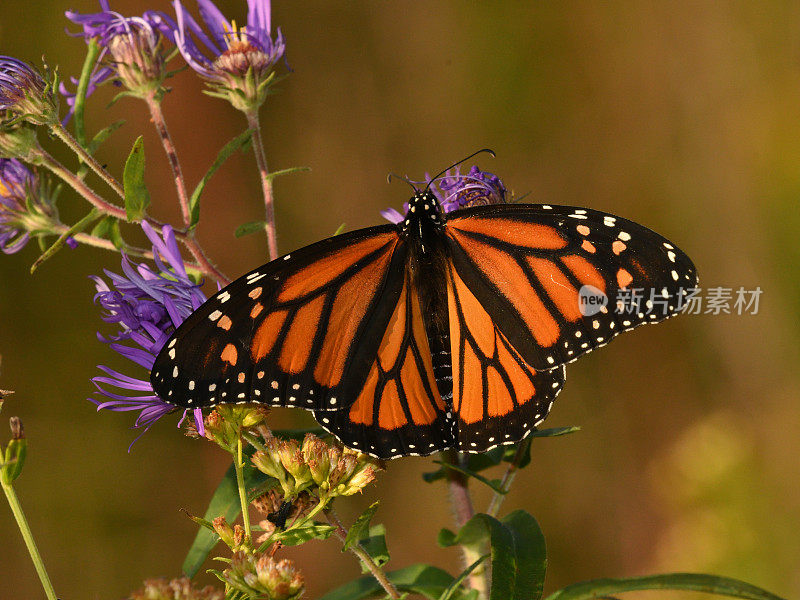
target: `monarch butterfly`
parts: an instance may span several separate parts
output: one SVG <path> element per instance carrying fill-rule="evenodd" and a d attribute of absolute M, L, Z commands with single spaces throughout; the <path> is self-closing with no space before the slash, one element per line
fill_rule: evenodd
<path fill-rule="evenodd" d="M 696 270 L 690 259 L 667 239 L 629 220 L 589 209 L 531 204 L 499 204 L 469 207 L 445 214 L 429 187 L 415 193 L 401 222 L 352 231 L 312 244 L 251 271 L 210 298 L 177 329 L 157 357 L 150 377 L 155 392 L 166 402 L 189 408 L 248 402 L 311 409 L 319 423 L 345 445 L 381 458 L 426 454 L 452 447 L 476 453 L 523 439 L 545 418 L 565 381 L 565 364 L 606 343 L 623 331 L 679 313 L 685 292 L 697 284 Z M 637 289 L 652 291 L 632 313 L 625 305 Z M 579 302 L 587 289 L 597 301 L 592 308 Z"/>

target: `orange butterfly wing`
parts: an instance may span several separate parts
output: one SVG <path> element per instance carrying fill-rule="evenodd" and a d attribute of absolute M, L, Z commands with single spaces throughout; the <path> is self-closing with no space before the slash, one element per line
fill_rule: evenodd
<path fill-rule="evenodd" d="M 452 213 L 447 222 L 447 238 L 454 269 L 522 359 L 535 369 L 546 370 L 567 363 L 606 343 L 620 333 L 645 323 L 654 323 L 679 313 L 688 290 L 697 285 L 696 270 L 690 259 L 665 238 L 642 226 L 622 218 L 593 210 L 541 205 L 496 205 L 471 208 Z M 587 294 L 605 301 L 605 305 L 580 304 Z"/>
<path fill-rule="evenodd" d="M 458 449 L 464 451 L 484 451 L 501 444 L 516 442 L 527 436 L 548 414 L 565 381 L 565 370 L 563 366 L 550 370 L 535 371 L 518 353 L 471 290 L 451 265 L 448 272 L 447 285 L 453 380 L 453 407 L 457 420 Z"/>
<path fill-rule="evenodd" d="M 349 408 L 337 411 L 316 411 L 315 417 L 321 425 L 348 446 L 382 458 L 412 455 L 425 455 L 454 445 L 452 418 L 437 386 L 431 352 L 426 332 L 418 290 L 412 284 L 410 274 L 406 270 L 403 286 L 374 358 L 371 362 L 365 384 Z"/>
<path fill-rule="evenodd" d="M 319 242 L 265 265 L 240 278 L 213 296 L 187 319 L 158 355 L 151 373 L 152 388 L 166 401 L 181 406 L 194 408 L 226 403 L 256 402 L 276 406 L 292 406 L 315 410 L 337 410 L 352 402 L 368 377 L 368 363 L 372 360 L 404 284 L 402 274 L 408 249 L 392 225 L 350 232 Z"/>

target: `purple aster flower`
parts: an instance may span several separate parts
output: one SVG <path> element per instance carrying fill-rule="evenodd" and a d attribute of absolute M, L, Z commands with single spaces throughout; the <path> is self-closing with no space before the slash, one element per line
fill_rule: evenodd
<path fill-rule="evenodd" d="M 165 16 L 150 10 L 140 17 L 125 17 L 119 13 L 111 10 L 108 0 L 100 0 L 101 12 L 82 14 L 72 11 L 66 11 L 66 17 L 83 28 L 82 35 L 86 41 L 96 40 L 101 50 L 87 89 L 87 96 L 95 90 L 97 86 L 112 78 L 135 94 L 143 96 L 158 92 L 166 75 L 165 60 L 161 47 L 163 40 L 162 30 L 165 26 Z M 63 85 L 60 89 L 70 106 L 74 107 L 74 96 Z M 74 85 L 78 80 L 71 78 Z"/>
<path fill-rule="evenodd" d="M 32 235 L 39 235 L 52 232 L 53 226 L 57 222 L 53 205 L 47 200 L 48 194 L 45 186 L 40 183 L 38 175 L 18 159 L 0 159 L 0 250 L 8 255 L 19 251 L 24 247 Z"/>
<path fill-rule="evenodd" d="M 141 226 L 152 244 L 156 270 L 146 264 L 134 264 L 124 255 L 122 263 L 123 275 L 104 271 L 111 284 L 98 277 L 93 277 L 97 291 L 94 301 L 105 310 L 101 320 L 118 326 L 117 330 L 109 339 L 98 334 L 99 339 L 108 344 L 115 351 L 149 371 L 163 345 L 175 329 L 207 299 L 198 287 L 188 276 L 172 229 L 165 225 L 160 236 L 144 221 Z M 175 406 L 166 403 L 154 393 L 148 377 L 141 379 L 129 376 L 104 366 L 98 366 L 105 374 L 91 379 L 104 399 L 90 399 L 98 408 L 115 411 L 139 411 L 134 427 L 144 429 L 143 434 L 161 417 L 176 410 Z M 204 431 L 202 410 L 193 408 L 193 415 L 197 429 L 202 435 Z M 111 386 L 122 392 L 110 391 L 105 386 Z M 186 409 L 180 422 L 187 416 Z"/>
<path fill-rule="evenodd" d="M 285 41 L 279 28 L 275 40 L 271 38 L 270 0 L 248 0 L 247 25 L 239 26 L 233 21 L 228 21 L 211 0 L 197 0 L 199 12 L 210 34 L 205 33 L 179 0 L 173 0 L 177 22 L 172 38 L 184 58 L 191 68 L 207 80 L 214 90 L 210 94 L 228 99 L 237 109 L 246 111 L 255 109 L 265 101 L 269 85 L 275 77 L 273 67 L 285 52 Z"/>
<path fill-rule="evenodd" d="M 458 167 L 453 168 L 452 173 L 447 173 L 433 181 L 427 173 L 424 182 L 410 182 L 414 185 L 423 185 L 428 186 L 440 204 L 444 212 L 449 212 L 466 207 L 491 204 L 505 203 L 507 191 L 499 177 L 491 173 L 482 171 L 476 166 L 472 166 L 468 174 L 462 175 Z M 392 208 L 381 211 L 381 215 L 392 223 L 398 223 L 403 220 L 404 215 Z M 409 203 L 405 203 L 403 207 L 407 213 Z"/>
<path fill-rule="evenodd" d="M 23 61 L 7 56 L 0 56 L 0 111 L 9 111 L 14 118 L 25 120 L 37 125 L 51 124 L 58 120 L 58 108 L 56 99 L 53 93 L 52 85 L 44 80 L 39 72 Z"/>

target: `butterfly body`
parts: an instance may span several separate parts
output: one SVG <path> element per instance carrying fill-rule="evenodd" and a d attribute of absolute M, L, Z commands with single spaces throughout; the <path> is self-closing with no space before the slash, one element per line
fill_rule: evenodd
<path fill-rule="evenodd" d="M 598 211 L 546 205 L 482 205 L 444 214 L 431 192 L 416 193 L 402 222 L 349 232 L 308 246 L 256 269 L 213 296 L 174 333 L 157 358 L 151 374 L 152 387 L 165 401 L 188 408 L 251 402 L 313 410 L 316 420 L 346 445 L 382 458 L 426 454 L 454 446 L 463 451 L 480 451 L 522 439 L 546 417 L 565 380 L 565 364 L 606 343 L 620 332 L 678 314 L 684 291 L 697 283 L 695 267 L 671 242 L 636 223 Z M 632 313 L 616 311 L 633 288 L 648 288 L 652 294 Z M 593 290 L 605 304 L 583 311 L 583 290 Z"/>

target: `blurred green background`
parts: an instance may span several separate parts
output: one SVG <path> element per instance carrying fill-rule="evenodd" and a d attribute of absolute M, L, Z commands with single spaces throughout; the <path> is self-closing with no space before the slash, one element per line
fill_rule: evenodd
<path fill-rule="evenodd" d="M 690 3 L 351 2 L 275 2 L 272 21 L 284 30 L 292 73 L 262 111 L 268 158 L 273 169 L 304 165 L 313 171 L 278 179 L 276 193 L 280 247 L 285 252 L 332 234 L 343 221 L 351 229 L 381 222 L 378 210 L 407 200 L 407 186 L 384 181 L 389 170 L 418 178 L 487 145 L 499 155 L 478 161 L 530 201 L 593 207 L 639 221 L 672 239 L 694 259 L 704 287 L 762 288 L 760 312 L 754 316 L 685 315 L 654 328 L 642 328 L 569 367 L 569 382 L 546 424 L 582 426 L 578 434 L 533 443 L 533 465 L 521 474 L 503 509 L 526 508 L 538 518 L 547 538 L 550 559 L 547 590 L 588 578 L 686 570 L 712 572 L 744 579 L 787 597 L 800 596 L 800 435 L 798 352 L 800 337 L 800 244 L 800 5 L 792 2 Z M 227 465 L 226 457 L 207 443 L 186 439 L 167 417 L 128 451 L 131 415 L 96 412 L 87 400 L 98 363 L 132 370 L 94 337 L 101 324 L 88 275 L 119 267 L 119 256 L 84 248 L 63 251 L 32 276 L 27 272 L 38 251 L 32 243 L 21 254 L 0 258 L 0 387 L 17 390 L 2 413 L 22 417 L 29 440 L 29 459 L 17 488 L 57 590 L 62 598 L 122 598 L 148 577 L 177 575 L 196 528 L 178 510 L 200 513 Z M 387 524 L 393 569 L 426 560 L 455 572 L 461 562 L 456 550 L 436 547 L 436 531 L 452 524 L 444 486 L 423 484 L 419 475 L 432 467 L 431 459 L 396 460 L 365 495 L 339 504 L 347 520 L 379 497 L 383 502 L 377 518 Z M 237 224 L 261 218 L 260 192 L 251 155 L 238 154 L 214 179 L 206 192 L 198 238 L 226 273 L 239 274 L 266 261 L 263 237 L 232 238 Z M 192 70 L 173 78 L 165 109 L 190 186 L 201 177 L 222 145 L 245 128 L 242 117 L 222 101 L 206 97 Z M 3 3 L 0 51 L 35 63 L 43 55 L 66 76 L 79 72 L 84 44 L 64 34 L 64 10 L 96 11 L 92 0 Z M 142 105 L 128 98 L 106 110 L 112 88 L 91 99 L 90 132 L 122 117 L 128 123 L 99 153 L 117 176 L 135 136 L 146 131 L 147 175 L 156 218 L 177 218 L 169 171 Z M 39 598 L 42 593 L 7 506 L 0 502 L 0 598 Z M 359 567 L 332 540 L 285 551 L 305 570 L 311 599 L 357 575 Z M 171 10 L 165 0 L 150 3 L 115 0 L 112 7 L 129 16 L 147 9 Z M 308 424 L 305 413 L 275 411 L 275 427 Z M 86 208 L 67 192 L 61 201 L 64 218 L 78 218 Z M 219 1 L 222 11 L 244 23 L 244 0 Z M 477 489 L 476 506 L 484 509 L 489 495 Z"/>

